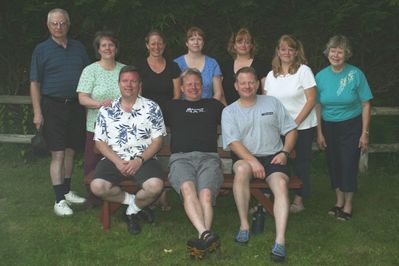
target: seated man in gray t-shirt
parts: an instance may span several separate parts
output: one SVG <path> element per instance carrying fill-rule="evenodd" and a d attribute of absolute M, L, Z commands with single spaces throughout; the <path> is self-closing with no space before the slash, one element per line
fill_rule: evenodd
<path fill-rule="evenodd" d="M 224 149 L 230 148 L 239 159 L 232 165 L 235 175 L 233 189 L 235 199 L 240 219 L 240 228 L 235 239 L 239 244 L 246 244 L 249 240 L 248 206 L 250 198 L 249 183 L 253 177 L 265 180 L 269 185 L 274 195 L 274 210 L 276 225 L 276 239 L 271 254 L 271 258 L 276 261 L 282 261 L 285 257 L 285 233 L 288 217 L 289 204 L 287 184 L 289 180 L 287 162 L 288 156 L 295 144 L 297 135 L 296 124 L 282 104 L 275 97 L 256 95 L 259 84 L 254 68 L 244 67 L 239 70 L 236 75 L 235 87 L 240 96 L 238 100 L 225 108 L 222 114 L 222 133 Z M 281 135 L 285 136 L 285 143 L 281 139 Z"/>

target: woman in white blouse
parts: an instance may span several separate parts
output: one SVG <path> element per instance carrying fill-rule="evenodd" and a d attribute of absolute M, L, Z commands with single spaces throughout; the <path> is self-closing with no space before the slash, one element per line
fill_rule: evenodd
<path fill-rule="evenodd" d="M 272 70 L 267 75 L 264 88 L 264 93 L 279 99 L 295 121 L 298 126 L 298 137 L 295 149 L 295 153 L 291 156 L 293 160 L 294 172 L 302 181 L 304 185 L 303 189 L 297 190 L 294 200 L 290 207 L 290 213 L 297 213 L 304 210 L 303 199 L 309 195 L 309 171 L 312 143 L 317 122 L 316 114 L 314 109 L 316 96 L 316 84 L 314 76 L 311 70 L 306 64 L 307 64 L 302 43 L 291 35 L 282 35 L 278 41 L 275 50 L 275 54 L 272 63 Z"/>

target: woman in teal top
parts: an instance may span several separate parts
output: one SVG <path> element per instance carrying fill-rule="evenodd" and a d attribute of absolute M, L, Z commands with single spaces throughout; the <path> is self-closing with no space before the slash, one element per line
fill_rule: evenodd
<path fill-rule="evenodd" d="M 96 55 L 99 61 L 93 63 L 86 67 L 83 71 L 80 78 L 77 90 L 80 104 L 86 107 L 87 111 L 86 128 L 86 143 L 84 159 L 84 174 L 85 179 L 91 171 L 95 169 L 96 164 L 103 157 L 94 153 L 94 125 L 99 109 L 103 106 L 109 106 L 114 98 L 120 97 L 120 92 L 118 84 L 118 79 L 120 70 L 124 65 L 115 60 L 118 50 L 119 43 L 112 32 L 101 31 L 96 33 L 93 43 Z M 94 201 L 91 197 L 92 193 L 89 193 L 88 204 L 90 204 Z"/>
<path fill-rule="evenodd" d="M 368 144 L 370 117 L 370 101 L 373 97 L 371 93 L 370 88 L 363 72 L 358 68 L 345 62 L 352 56 L 350 45 L 348 39 L 344 36 L 338 35 L 331 38 L 327 44 L 324 53 L 331 64 L 323 69 L 316 75 L 316 79 L 318 94 L 318 104 L 316 108 L 319 122 L 317 128 L 317 140 L 319 147 L 327 152 L 327 161 L 332 187 L 336 193 L 336 201 L 335 206 L 329 209 L 328 213 L 337 217 L 337 219 L 345 221 L 352 218 L 352 205 L 353 195 L 357 187 L 356 179 L 360 152 L 368 148 Z"/>

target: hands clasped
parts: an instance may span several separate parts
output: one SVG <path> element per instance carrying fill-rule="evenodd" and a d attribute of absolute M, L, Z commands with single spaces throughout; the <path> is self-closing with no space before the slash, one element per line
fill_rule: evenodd
<path fill-rule="evenodd" d="M 125 176 L 130 176 L 134 175 L 138 171 L 142 164 L 142 160 L 138 158 L 136 158 L 128 161 L 120 160 L 116 165 L 116 166 L 121 173 Z"/>

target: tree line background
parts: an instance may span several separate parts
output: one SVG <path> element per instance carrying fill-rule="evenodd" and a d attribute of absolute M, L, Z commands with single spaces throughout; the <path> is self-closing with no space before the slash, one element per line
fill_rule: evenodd
<path fill-rule="evenodd" d="M 64 8 L 69 12 L 71 19 L 70 37 L 75 38 L 83 42 L 94 62 L 94 52 L 91 44 L 96 31 L 106 29 L 114 31 L 120 42 L 120 55 L 118 60 L 127 64 L 137 58 L 146 56 L 144 37 L 149 30 L 155 28 L 163 31 L 167 40 L 166 56 L 172 59 L 186 52 L 185 41 L 185 31 L 191 26 L 200 26 L 205 32 L 205 53 L 217 59 L 220 64 L 229 57 L 226 48 L 231 34 L 243 26 L 250 29 L 258 45 L 258 56 L 270 63 L 276 42 L 282 34 L 293 34 L 303 42 L 310 67 L 316 73 L 328 63 L 322 52 L 328 39 L 335 34 L 343 34 L 351 39 L 354 55 L 349 61 L 362 69 L 365 73 L 375 96 L 374 105 L 397 105 L 395 100 L 399 98 L 399 51 L 398 47 L 399 27 L 399 0 L 214 0 L 194 0 L 188 1 L 166 0 L 69 0 L 58 1 L 15 0 L 2 2 L 0 16 L 0 94 L 21 95 L 29 95 L 29 77 L 31 54 L 36 44 L 48 38 L 48 31 L 46 27 L 47 12 L 54 7 Z"/>

